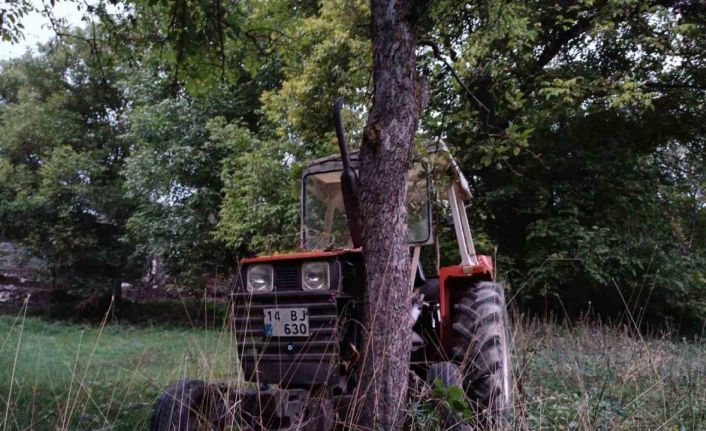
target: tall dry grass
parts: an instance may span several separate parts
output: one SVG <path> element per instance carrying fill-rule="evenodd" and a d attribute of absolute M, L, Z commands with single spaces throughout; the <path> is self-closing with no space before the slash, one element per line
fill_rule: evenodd
<path fill-rule="evenodd" d="M 164 388 L 174 382 L 189 378 L 228 383 L 231 389 L 254 388 L 242 381 L 238 363 L 236 342 L 225 322 L 204 328 L 198 322 L 191 328 L 141 327 L 124 326 L 110 321 L 109 315 L 96 326 L 49 322 L 26 317 L 24 313 L 0 318 L 0 406 L 2 430 L 147 430 L 154 401 Z M 588 321 L 564 325 L 553 320 L 520 316 L 515 319 L 512 335 L 515 391 L 512 428 L 523 430 L 706 430 L 706 347 L 702 339 L 683 339 L 668 333 L 646 335 L 636 332 L 633 325 L 609 325 Z M 408 427 L 417 430 L 439 429 L 438 405 L 430 399 L 434 391 L 422 390 L 404 406 Z M 350 419 L 340 418 L 339 425 L 350 426 Z"/>

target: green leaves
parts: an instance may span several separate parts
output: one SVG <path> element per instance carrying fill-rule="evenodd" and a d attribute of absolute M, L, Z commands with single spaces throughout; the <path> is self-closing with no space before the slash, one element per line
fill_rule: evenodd
<path fill-rule="evenodd" d="M 579 97 L 583 95 L 581 83 L 582 83 L 583 79 L 582 77 L 575 77 L 570 79 L 565 79 L 555 78 L 550 82 L 546 82 L 543 87 L 539 91 L 539 95 L 544 96 L 547 101 L 557 99 L 564 103 L 574 103 Z"/>
<path fill-rule="evenodd" d="M 447 404 L 453 412 L 457 413 L 462 419 L 467 420 L 473 419 L 475 415 L 466 399 L 465 393 L 463 389 L 457 386 L 445 386 L 441 379 L 435 379 L 433 383 L 433 397 Z"/>
<path fill-rule="evenodd" d="M 93 210 L 95 207 L 92 194 L 96 191 L 92 186 L 95 179 L 100 173 L 101 166 L 86 153 L 78 153 L 69 146 L 60 146 L 55 148 L 45 164 L 41 166 L 38 172 L 40 181 L 39 195 L 44 197 L 49 201 L 53 201 L 55 206 L 62 200 L 64 210 L 70 211 L 75 210 L 80 212 Z"/>
<path fill-rule="evenodd" d="M 121 240 L 126 215 L 131 209 L 131 202 L 122 195 L 122 177 L 118 174 L 128 147 L 116 137 L 122 125 L 119 118 L 122 102 L 107 82 L 120 79 L 117 71 L 95 68 L 90 58 L 91 52 L 88 46 L 68 45 L 37 58 L 27 56 L 3 65 L 0 81 L 4 103 L 0 109 L 0 197 L 0 223 L 4 237 L 21 242 L 35 255 L 44 259 L 59 285 L 78 287 L 94 285 L 109 286 L 126 268 L 128 254 Z M 65 59 L 70 54 L 81 60 L 74 64 L 66 64 Z"/>
<path fill-rule="evenodd" d="M 657 96 L 657 93 L 648 91 L 647 92 L 642 84 L 632 80 L 627 80 L 617 84 L 613 93 L 608 98 L 608 103 L 609 107 L 619 109 L 629 107 L 634 107 L 638 109 L 654 108 L 653 101 Z"/>
<path fill-rule="evenodd" d="M 692 155 L 703 151 L 704 133 L 702 123 L 706 65 L 702 60 L 705 50 L 703 10 L 694 2 L 658 6 L 641 0 L 600 2 L 584 1 L 567 6 L 541 0 L 528 3 L 484 1 L 458 6 L 447 1 L 434 4 L 435 22 L 425 37 L 434 41 L 462 78 L 462 87 L 435 56 L 425 56 L 423 66 L 431 75 L 432 96 L 427 118 L 423 120 L 430 135 L 442 137 L 461 161 L 475 191 L 471 210 L 475 226 L 484 225 L 481 236 L 489 237 L 514 285 L 527 297 L 550 293 L 573 299 L 577 312 L 591 299 L 613 313 L 621 311 L 609 308 L 605 293 L 619 285 L 628 297 L 652 281 L 655 294 L 645 306 L 651 316 L 663 316 L 682 303 L 663 273 L 693 274 L 685 255 L 703 263 L 706 243 L 684 220 L 701 227 L 704 205 L 701 181 L 706 164 Z M 689 155 L 685 166 L 663 165 L 662 151 L 674 145 L 667 153 Z M 702 287 L 679 278 L 683 291 L 702 302 Z M 679 205 L 689 201 L 692 212 Z M 689 309 L 703 317 L 703 310 Z"/>
<path fill-rule="evenodd" d="M 23 32 L 24 26 L 21 20 L 25 16 L 36 9 L 29 0 L 15 0 L 13 1 L 4 2 L 0 9 L 0 39 L 6 42 L 17 43 L 24 38 Z"/>
<path fill-rule="evenodd" d="M 165 99 L 156 104 L 137 107 L 128 116 L 130 127 L 121 138 L 133 144 L 133 151 L 122 172 L 126 180 L 126 193 L 138 202 L 137 211 L 130 215 L 127 226 L 127 238 L 135 249 L 135 254 L 143 258 L 160 257 L 170 273 L 179 282 L 196 281 L 203 272 L 230 265 L 226 260 L 231 256 L 225 248 L 224 243 L 216 238 L 215 233 L 222 198 L 221 164 L 231 149 L 209 138 L 208 124 L 211 113 L 226 113 L 230 115 L 237 111 L 239 104 L 230 105 L 214 98 L 193 99 L 185 96 Z M 222 249 L 223 253 L 213 253 L 213 249 Z"/>
<path fill-rule="evenodd" d="M 260 140 L 250 132 L 236 124 L 227 124 L 221 119 L 217 119 L 209 124 L 209 129 L 214 140 L 230 150 L 230 154 L 223 162 L 222 174 L 224 199 L 220 210 L 217 237 L 234 247 L 244 248 L 250 252 L 269 252 L 296 247 L 299 242 L 298 230 L 299 208 L 299 182 L 287 155 L 292 143 L 283 143 L 276 140 Z"/>

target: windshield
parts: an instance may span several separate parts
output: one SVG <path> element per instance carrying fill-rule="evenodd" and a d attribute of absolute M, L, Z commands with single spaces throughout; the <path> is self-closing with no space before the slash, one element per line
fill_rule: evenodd
<path fill-rule="evenodd" d="M 304 249 L 352 248 L 340 184 L 341 170 L 307 175 L 304 179 L 303 201 L 302 236 Z M 430 238 L 430 207 L 427 180 L 418 173 L 422 170 L 418 168 L 411 171 L 408 186 L 407 206 L 409 230 L 408 239 L 409 243 L 426 243 Z"/>

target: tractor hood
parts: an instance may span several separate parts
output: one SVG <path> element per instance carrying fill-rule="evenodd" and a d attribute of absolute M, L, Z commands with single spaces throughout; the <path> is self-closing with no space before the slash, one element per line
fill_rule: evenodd
<path fill-rule="evenodd" d="M 266 256 L 261 256 L 249 258 L 245 258 L 241 260 L 241 264 L 261 263 L 265 263 L 281 261 L 290 261 L 316 259 L 335 257 L 351 253 L 360 253 L 361 249 L 336 249 L 338 250 L 326 251 L 316 250 L 308 251 L 304 251 Z"/>

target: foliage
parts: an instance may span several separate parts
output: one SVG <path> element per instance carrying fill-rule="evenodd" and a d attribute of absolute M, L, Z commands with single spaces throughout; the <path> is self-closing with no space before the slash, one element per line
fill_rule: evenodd
<path fill-rule="evenodd" d="M 3 132 L 0 137 L 0 225 L 3 237 L 20 241 L 27 245 L 34 254 L 45 259 L 56 281 L 71 287 L 78 287 L 111 281 L 132 274 L 126 264 L 129 252 L 122 241 L 125 220 L 133 208 L 131 199 L 123 194 L 123 180 L 119 173 L 130 148 L 116 137 L 124 125 L 119 119 L 124 102 L 114 84 L 120 75 L 118 71 L 100 68 L 86 45 L 76 44 L 34 58 L 27 56 L 3 64 L 0 82 L 3 102 L 0 106 L 0 122 Z M 66 62 L 67 58 L 79 59 L 75 62 Z"/>
<path fill-rule="evenodd" d="M 372 64 L 369 29 L 370 15 L 368 2 L 357 0 L 337 0 L 322 3 L 316 14 L 293 22 L 285 29 L 288 40 L 278 47 L 282 61 L 283 79 L 279 87 L 263 94 L 263 99 L 269 119 L 276 125 L 281 136 L 296 140 L 302 148 L 299 155 L 304 160 L 336 152 L 331 115 L 331 103 L 337 96 L 344 96 L 353 112 L 346 112 L 344 120 L 353 134 L 352 144 L 356 145 L 365 117 L 365 107 L 369 104 Z"/>
<path fill-rule="evenodd" d="M 353 147 L 357 145 L 370 101 L 371 62 L 368 2 L 353 0 L 325 1 L 288 0 L 227 2 L 124 0 L 122 12 L 113 14 L 101 3 L 87 15 L 91 30 L 54 40 L 37 55 L 5 63 L 0 76 L 0 216 L 3 236 L 27 241 L 61 273 L 75 271 L 84 256 L 100 261 L 118 251 L 114 263 L 125 266 L 126 256 L 160 256 L 168 260 L 171 274 L 192 276 L 236 263 L 234 257 L 297 246 L 299 173 L 306 161 L 337 151 L 328 107 L 337 94 L 346 96 L 345 124 Z M 704 5 L 697 1 L 611 0 L 579 1 L 569 5 L 541 0 L 525 2 L 441 0 L 434 2 L 420 28 L 419 68 L 429 83 L 430 103 L 420 129 L 420 141 L 443 139 L 458 157 L 475 193 L 469 211 L 481 251 L 498 256 L 500 275 L 510 281 L 523 305 L 579 313 L 590 304 L 611 315 L 628 310 L 638 318 L 685 320 L 706 318 L 706 235 L 706 151 L 702 118 L 706 99 Z"/>
<path fill-rule="evenodd" d="M 473 412 L 463 389 L 457 386 L 445 386 L 441 380 L 442 379 L 435 379 L 433 383 L 433 395 L 435 399 L 439 399 L 448 404 L 450 410 L 459 414 L 460 418 L 471 420 L 474 416 Z"/>
<path fill-rule="evenodd" d="M 30 0 L 18 0 L 5 2 L 0 8 L 0 40 L 16 43 L 23 38 L 23 34 L 24 26 L 22 22 L 22 18 L 35 9 Z"/>
<path fill-rule="evenodd" d="M 231 106 L 208 105 L 216 99 L 194 100 L 186 97 L 164 99 L 158 103 L 136 107 L 128 114 L 129 130 L 121 137 L 132 144 L 132 153 L 122 172 L 126 180 L 126 194 L 139 202 L 127 223 L 127 239 L 134 245 L 136 254 L 145 258 L 160 258 L 166 263 L 168 273 L 193 283 L 204 272 L 221 269 L 228 264 L 229 252 L 213 253 L 213 250 L 225 250 L 225 245 L 213 236 L 218 219 L 218 212 L 222 200 L 220 170 L 221 161 L 228 153 L 228 149 L 210 140 L 207 127 L 208 118 Z"/>
<path fill-rule="evenodd" d="M 706 96 L 705 64 L 693 56 L 703 50 L 703 6 L 697 2 L 579 2 L 566 8 L 544 1 L 508 4 L 490 0 L 453 8 L 454 2 L 436 2 L 423 49 L 427 56 L 425 69 L 432 78 L 431 105 L 424 125 L 427 131 L 443 138 L 455 150 L 471 180 L 475 198 L 471 207 L 472 216 L 497 247 L 501 271 L 514 285 L 526 305 L 544 307 L 544 296 L 556 297 L 556 312 L 584 312 L 590 302 L 612 317 L 627 304 L 630 310 L 658 321 L 668 317 L 705 319 L 703 276 L 692 270 L 706 259 L 701 234 L 704 216 L 703 173 L 703 129 L 698 118 Z"/>
<path fill-rule="evenodd" d="M 218 237 L 235 247 L 245 248 L 251 252 L 271 252 L 288 248 L 295 248 L 298 244 L 298 180 L 292 175 L 290 154 L 287 150 L 293 147 L 291 143 L 274 140 L 261 140 L 246 129 L 233 123 L 227 125 L 222 118 L 217 118 L 209 124 L 213 140 L 227 149 L 230 155 L 224 159 L 222 174 L 225 196 L 220 212 L 221 217 L 218 228 Z"/>

